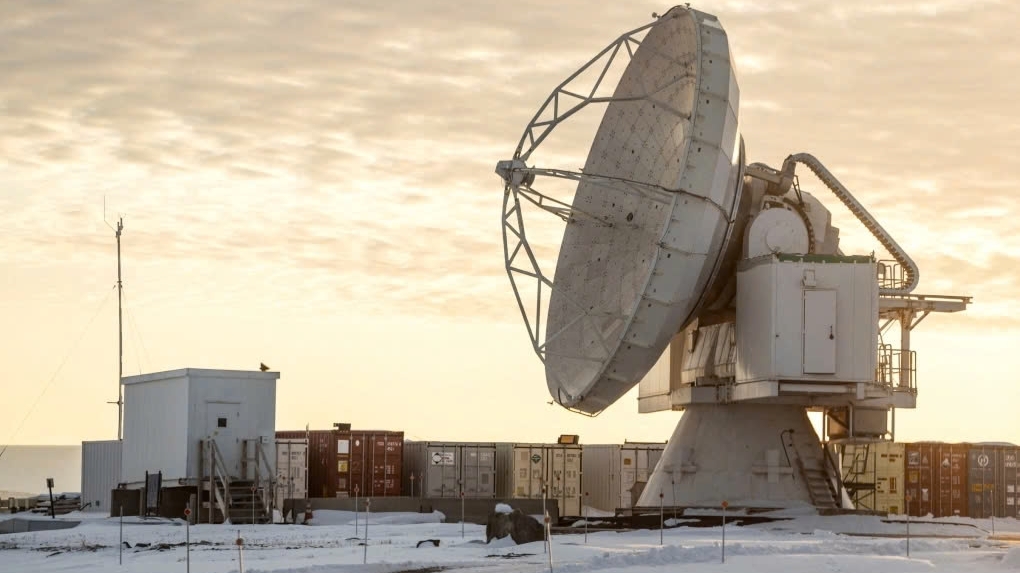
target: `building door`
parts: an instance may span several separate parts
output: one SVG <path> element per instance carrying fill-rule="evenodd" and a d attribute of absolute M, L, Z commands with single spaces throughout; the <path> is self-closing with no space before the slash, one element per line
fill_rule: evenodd
<path fill-rule="evenodd" d="M 240 477 L 240 468 L 241 448 L 239 430 L 241 405 L 238 403 L 206 402 L 206 425 L 210 437 L 214 439 L 221 455 L 227 473 L 232 477 Z"/>

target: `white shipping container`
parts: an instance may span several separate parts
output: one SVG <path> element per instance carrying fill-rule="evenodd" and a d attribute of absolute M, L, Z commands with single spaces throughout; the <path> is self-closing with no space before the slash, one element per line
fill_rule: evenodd
<path fill-rule="evenodd" d="M 581 490 L 582 449 L 580 445 L 550 444 L 515 444 L 513 448 L 513 485 L 512 498 L 524 498 L 541 499 L 543 495 L 542 488 L 543 484 L 547 485 L 547 498 L 558 500 L 560 516 L 581 516 Z"/>
<path fill-rule="evenodd" d="M 658 462 L 662 455 L 665 444 L 651 444 L 625 443 L 621 448 L 620 473 L 621 477 L 620 508 L 629 508 L 634 506 L 643 488 L 643 484 L 647 483 Z"/>
<path fill-rule="evenodd" d="M 85 511 L 92 512 L 110 512 L 111 491 L 117 487 L 120 482 L 122 442 L 118 440 L 82 442 L 81 489 L 81 503 Z"/>
<path fill-rule="evenodd" d="M 286 499 L 307 498 L 307 461 L 308 445 L 306 440 L 276 440 L 276 482 L 274 498 L 277 509 L 282 511 Z"/>
<path fill-rule="evenodd" d="M 596 510 L 604 512 L 614 512 L 618 509 L 632 507 L 637 498 L 635 484 L 645 484 L 659 461 L 666 443 L 632 443 L 621 444 L 584 445 L 582 463 L 582 486 L 584 491 L 588 493 L 587 505 Z"/>

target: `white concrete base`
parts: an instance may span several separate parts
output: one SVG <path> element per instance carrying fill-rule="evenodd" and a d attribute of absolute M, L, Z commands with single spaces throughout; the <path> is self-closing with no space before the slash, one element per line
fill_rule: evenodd
<path fill-rule="evenodd" d="M 781 508 L 811 505 L 810 493 L 796 464 L 798 451 L 807 467 L 821 467 L 823 457 L 820 442 L 803 406 L 731 404 L 727 405 L 691 405 L 685 410 L 656 467 L 638 501 L 640 507 L 659 507 L 661 492 L 663 505 L 718 507 L 725 500 L 730 506 L 771 507 Z M 794 429 L 792 435 L 783 430 Z"/>

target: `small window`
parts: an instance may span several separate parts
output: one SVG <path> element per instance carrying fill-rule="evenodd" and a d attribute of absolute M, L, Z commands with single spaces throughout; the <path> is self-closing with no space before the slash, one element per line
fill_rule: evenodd
<path fill-rule="evenodd" d="M 889 489 L 890 489 L 889 493 L 893 493 L 893 494 L 897 493 L 897 482 L 896 477 L 889 477 Z"/>
<path fill-rule="evenodd" d="M 225 417 L 219 417 L 217 421 L 217 427 L 222 428 L 226 428 L 227 426 L 227 418 Z"/>

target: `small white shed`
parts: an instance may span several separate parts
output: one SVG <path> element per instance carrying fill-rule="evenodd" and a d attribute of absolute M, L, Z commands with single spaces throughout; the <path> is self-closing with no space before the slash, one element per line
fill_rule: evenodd
<path fill-rule="evenodd" d="M 118 440 L 106 440 L 102 441 L 82 441 L 81 490 L 81 501 L 84 511 L 110 513 L 111 499 L 111 491 L 119 485 L 122 466 L 121 451 L 122 443 Z"/>
<path fill-rule="evenodd" d="M 275 403 L 278 372 L 223 370 L 188 368 L 122 378 L 124 393 L 124 423 L 121 480 L 128 484 L 143 484 L 147 473 L 161 472 L 164 486 L 170 482 L 193 483 L 201 475 L 200 442 L 207 438 L 214 438 L 228 472 L 233 476 L 240 476 L 243 458 L 242 443 L 246 440 L 260 440 L 265 444 L 272 444 L 275 436 Z"/>

